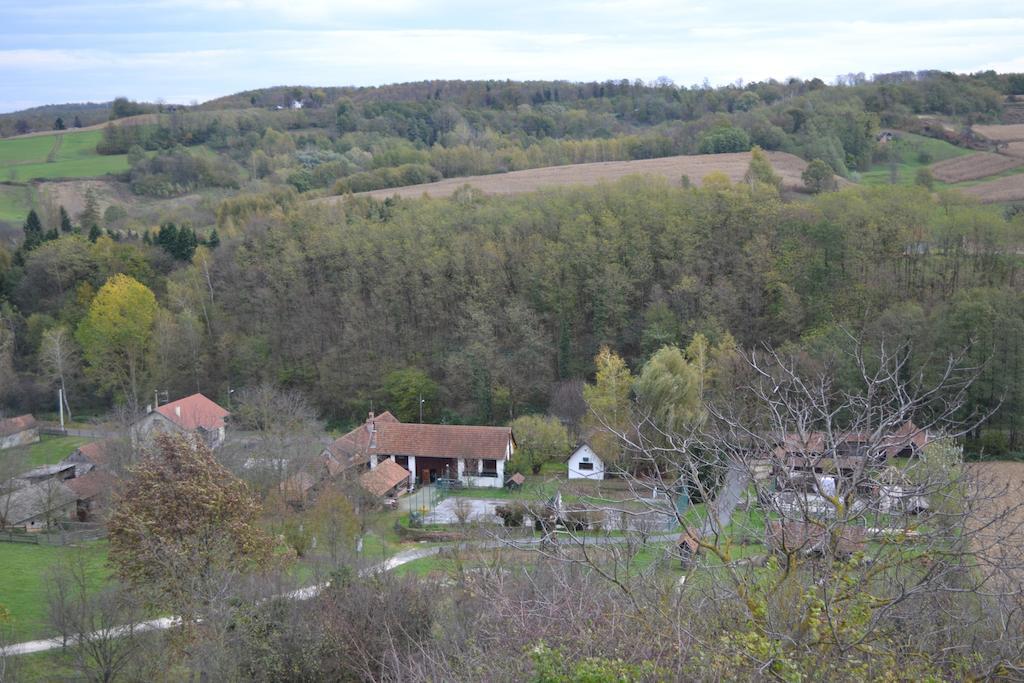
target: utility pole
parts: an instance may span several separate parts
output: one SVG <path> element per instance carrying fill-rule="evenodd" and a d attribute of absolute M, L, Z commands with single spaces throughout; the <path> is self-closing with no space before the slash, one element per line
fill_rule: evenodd
<path fill-rule="evenodd" d="M 424 399 L 422 398 L 422 394 L 418 394 L 419 402 L 419 422 L 423 424 L 423 411 Z"/>

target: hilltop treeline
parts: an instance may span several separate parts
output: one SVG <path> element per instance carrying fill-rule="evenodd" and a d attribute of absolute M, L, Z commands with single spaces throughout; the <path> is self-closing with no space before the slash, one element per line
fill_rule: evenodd
<path fill-rule="evenodd" d="M 651 85 L 629 81 L 581 84 L 561 82 L 433 82 L 372 88 L 280 89 L 258 91 L 204 105 L 202 111 L 173 110 L 150 122 L 108 126 L 96 150 L 105 155 L 136 152 L 131 184 L 138 193 L 159 196 L 186 193 L 201 187 L 263 182 L 290 185 L 300 192 L 319 191 L 340 194 L 425 182 L 441 178 L 496 173 L 563 164 L 643 159 L 685 154 L 746 151 L 753 145 L 825 161 L 838 175 L 851 176 L 870 167 L 880 125 L 920 130 L 919 114 L 957 114 L 967 122 L 993 120 L 999 115 L 1004 95 L 1024 88 L 1019 78 L 985 73 L 969 77 L 930 72 L 918 74 L 893 74 L 864 83 L 851 76 L 843 87 L 826 86 L 821 80 L 755 83 L 743 86 L 681 88 L 667 82 Z M 144 178 L 153 166 L 143 163 L 143 151 L 171 154 L 178 145 L 213 150 L 223 161 L 220 174 L 199 173 L 174 184 Z M 182 155 L 156 164 L 200 169 L 201 162 L 182 164 Z M 134 103 L 122 101 L 118 111 L 132 112 Z M 219 178 L 218 184 L 206 185 L 203 178 Z M 237 106 L 227 111 L 215 106 Z"/>
<path fill-rule="evenodd" d="M 394 369 L 416 368 L 437 383 L 442 410 L 453 421 L 500 423 L 522 412 L 544 410 L 559 381 L 590 376 L 598 347 L 609 344 L 635 366 L 663 344 L 684 343 L 700 331 L 716 344 L 730 334 L 741 347 L 788 344 L 824 358 L 843 346 L 846 329 L 869 340 L 910 341 L 917 370 L 970 343 L 972 361 L 987 363 L 982 379 L 972 388 L 971 408 L 997 410 L 980 436 L 990 449 L 1019 448 L 1024 372 L 1024 312 L 1020 276 L 1024 219 L 944 195 L 939 200 L 920 188 L 852 189 L 785 204 L 772 187 L 708 178 L 703 189 L 684 189 L 650 179 L 633 179 L 611 186 L 488 199 L 466 190 L 450 200 L 352 201 L 337 209 L 295 201 L 294 193 L 242 196 L 223 205 L 219 248 L 200 247 L 184 268 L 160 245 L 63 236 L 13 258 L 0 254 L 7 377 L 3 399 L 9 408 L 37 409 L 50 403 L 39 351 L 47 328 L 76 329 L 97 291 L 114 273 L 126 273 L 154 292 L 160 307 L 146 368 L 148 384 L 178 395 L 199 390 L 214 396 L 267 380 L 307 392 L 325 416 L 342 421 L 359 417 L 382 392 L 383 378 Z M 87 372 L 79 397 L 97 393 Z"/>

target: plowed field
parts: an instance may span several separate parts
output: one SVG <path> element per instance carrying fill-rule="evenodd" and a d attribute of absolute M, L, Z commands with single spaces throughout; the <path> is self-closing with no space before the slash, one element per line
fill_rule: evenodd
<path fill-rule="evenodd" d="M 1002 141 L 1020 141 L 1024 140 L 1024 124 L 1009 124 L 1005 125 L 977 125 L 973 126 L 973 131 L 991 140 Z"/>
<path fill-rule="evenodd" d="M 1018 158 L 985 152 L 980 152 L 975 154 L 950 159 L 933 164 L 930 168 L 935 178 L 943 182 L 954 183 L 978 179 L 994 175 L 1024 164 L 1024 158 Z"/>
<path fill-rule="evenodd" d="M 1015 174 L 981 183 L 961 190 L 966 194 L 976 197 L 982 202 L 991 203 L 1024 200 L 1024 174 Z"/>
<path fill-rule="evenodd" d="M 643 174 L 661 176 L 678 183 L 683 175 L 687 175 L 693 185 L 699 186 L 705 177 L 714 172 L 724 173 L 734 182 L 740 182 L 749 167 L 750 153 L 729 153 L 727 154 L 680 156 L 644 160 L 590 163 L 530 169 L 499 174 L 451 178 L 432 183 L 376 190 L 359 194 L 379 198 L 395 196 L 414 198 L 425 194 L 435 198 L 447 197 L 467 184 L 488 194 L 515 194 L 535 191 L 542 188 L 578 185 L 592 185 L 608 181 L 614 181 L 630 175 Z M 804 188 L 801 175 L 808 163 L 793 155 L 781 152 L 766 152 L 776 172 L 783 178 L 783 189 L 795 190 Z M 850 184 L 845 179 L 836 178 L 841 187 Z M 341 197 L 326 199 L 338 201 Z"/>

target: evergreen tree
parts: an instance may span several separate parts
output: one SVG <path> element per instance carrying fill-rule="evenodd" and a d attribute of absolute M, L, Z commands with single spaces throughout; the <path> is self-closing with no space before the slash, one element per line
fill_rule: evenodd
<path fill-rule="evenodd" d="M 211 232 L 207 241 L 207 245 L 211 248 L 217 248 L 220 244 L 220 238 L 215 227 Z"/>
<path fill-rule="evenodd" d="M 152 245 L 153 241 L 152 240 L 151 234 L 149 230 L 145 230 L 143 237 L 143 243 L 147 245 Z"/>
<path fill-rule="evenodd" d="M 69 215 L 64 207 L 60 206 L 59 212 L 60 216 L 60 230 L 64 233 L 71 233 L 74 231 L 74 227 L 72 223 Z"/>
<path fill-rule="evenodd" d="M 178 237 L 178 227 L 173 223 L 167 223 L 160 227 L 156 240 L 156 244 L 169 254 L 174 255 Z"/>
<path fill-rule="evenodd" d="M 59 238 L 59 233 L 56 227 L 46 232 L 44 236 L 44 241 L 51 241 L 55 240 Z"/>
<path fill-rule="evenodd" d="M 80 217 L 80 223 L 83 229 L 88 227 L 90 236 L 93 232 L 93 227 L 97 227 L 100 219 L 98 200 L 93 189 L 89 188 L 86 192 L 85 197 L 85 207 Z"/>
<path fill-rule="evenodd" d="M 174 246 L 173 254 L 178 260 L 187 261 L 191 260 L 198 245 L 198 239 L 193 229 L 187 227 L 183 227 L 179 229 L 176 242 Z"/>
<path fill-rule="evenodd" d="M 88 234 L 88 238 L 90 242 L 96 242 L 99 237 L 102 236 L 102 231 L 97 224 L 93 223 L 90 229 Z"/>
<path fill-rule="evenodd" d="M 44 240 L 43 229 L 37 213 L 32 209 L 28 214 L 25 222 L 23 228 L 25 236 L 23 247 L 24 251 L 29 251 L 40 245 Z"/>
<path fill-rule="evenodd" d="M 74 128 L 80 128 L 82 127 L 82 123 L 79 116 L 77 114 L 74 118 L 73 125 Z"/>
<path fill-rule="evenodd" d="M 60 116 L 55 120 L 54 127 L 55 130 L 65 130 L 66 126 L 62 118 Z"/>

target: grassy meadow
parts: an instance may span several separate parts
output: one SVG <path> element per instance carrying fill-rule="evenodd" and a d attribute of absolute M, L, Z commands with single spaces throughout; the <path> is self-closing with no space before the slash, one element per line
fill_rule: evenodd
<path fill-rule="evenodd" d="M 57 133 L 50 135 L 0 140 L 0 180 L 15 182 L 25 182 L 36 179 L 73 178 L 93 177 L 128 171 L 127 155 L 101 155 L 96 152 L 96 146 L 102 136 L 102 131 L 89 131 Z M 0 212 L 4 208 L 0 200 Z"/>
<path fill-rule="evenodd" d="M 53 634 L 47 623 L 47 580 L 49 572 L 62 561 L 70 561 L 78 553 L 83 553 L 89 566 L 90 578 L 94 586 L 98 587 L 108 579 L 109 572 L 106 566 L 107 541 L 96 541 L 76 546 L 56 546 L 3 542 L 0 545 L 0 602 L 10 613 L 10 637 L 16 641 L 40 638 Z"/>
<path fill-rule="evenodd" d="M 90 437 L 68 436 L 61 437 L 43 435 L 39 442 L 26 448 L 27 452 L 25 466 L 30 467 L 36 467 L 44 465 L 57 463 L 67 457 L 83 444 L 97 440 Z"/>
<path fill-rule="evenodd" d="M 0 221 L 20 222 L 24 220 L 32 205 L 32 192 L 29 187 L 8 184 L 0 186 Z"/>
<path fill-rule="evenodd" d="M 897 159 L 895 184 L 904 185 L 914 184 L 918 170 L 937 162 L 973 153 L 973 150 L 961 148 L 941 140 L 904 132 L 899 132 L 899 137 L 887 144 Z M 892 184 L 892 168 L 890 162 L 883 161 L 873 164 L 871 170 L 859 173 L 859 182 L 866 185 L 885 185 Z"/>

